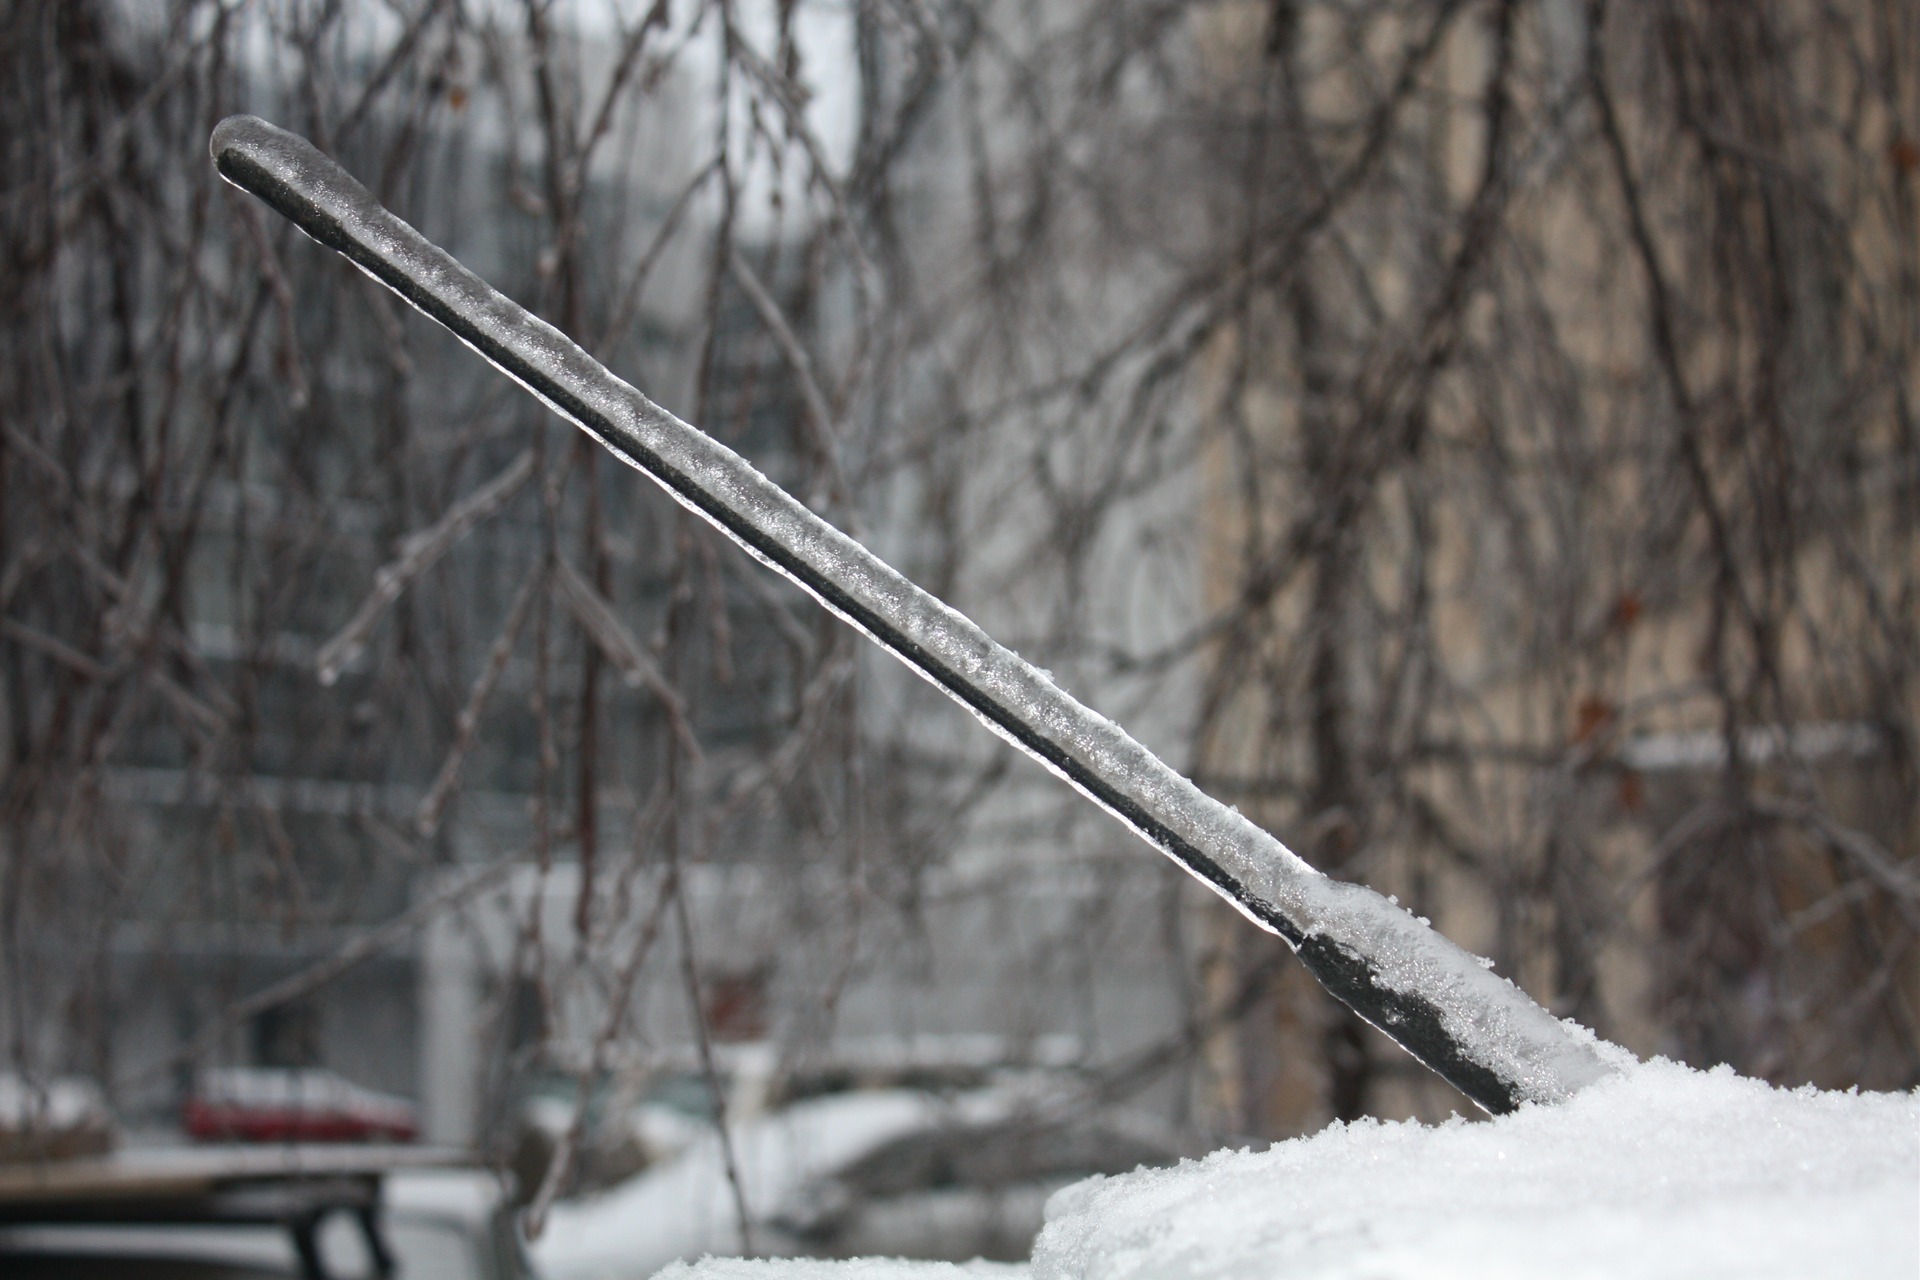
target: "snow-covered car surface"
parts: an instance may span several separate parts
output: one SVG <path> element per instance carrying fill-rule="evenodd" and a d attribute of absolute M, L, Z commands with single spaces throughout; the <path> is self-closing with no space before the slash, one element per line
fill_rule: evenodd
<path fill-rule="evenodd" d="M 1170 1168 L 1084 1181 L 1054 1196 L 1027 1269 L 1032 1280 L 1843 1280 L 1911 1280 L 1920 1273 L 1920 1091 L 1886 1094 L 1781 1089 L 1719 1069 L 1703 1073 L 1658 1060 L 1632 1066 L 1559 1106 L 1532 1106 L 1491 1122 L 1341 1124 L 1261 1151 L 1224 1151 Z M 710 1259 L 672 1269 L 660 1280 L 969 1280 L 982 1270 L 874 1258 L 838 1263 Z"/>
<path fill-rule="evenodd" d="M 1707 1073 L 1656 1060 L 1630 1067 L 1559 1106 L 1529 1108 L 1489 1123 L 1340 1125 L 1260 1152 L 1221 1152 L 1180 1168 L 1081 1184 L 1056 1198 L 1031 1260 L 1036 1278 L 1208 1276 L 1223 1280 L 1447 1280 L 1740 1278 L 1906 1280 L 1920 1274 L 1920 1093 L 1864 1094 L 1780 1089 L 1721 1068 Z"/>
<path fill-rule="evenodd" d="M 846 1256 L 873 1252 L 927 1258 L 1024 1257 L 1050 1193 L 1088 1174 L 1174 1159 L 1169 1145 L 1149 1136 L 1037 1117 L 1018 1095 L 991 1091 L 947 1097 L 909 1089 L 823 1096 L 738 1127 L 731 1136 L 756 1253 L 781 1256 Z M 589 1199 L 557 1204 L 532 1255 L 546 1280 L 640 1280 L 676 1260 L 743 1252 L 738 1211 L 717 1135 L 709 1134 L 673 1160 Z"/>

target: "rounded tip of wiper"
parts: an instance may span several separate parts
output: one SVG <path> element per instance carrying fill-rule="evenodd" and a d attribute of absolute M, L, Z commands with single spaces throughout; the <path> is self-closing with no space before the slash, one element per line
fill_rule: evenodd
<path fill-rule="evenodd" d="M 237 114 L 224 118 L 212 131 L 209 147 L 210 157 L 218 164 L 232 153 L 246 151 L 270 140 L 283 139 L 291 135 L 258 117 L 247 114 Z"/>
<path fill-rule="evenodd" d="M 354 257 L 343 220 L 354 214 L 364 215 L 377 205 L 360 184 L 307 139 L 252 115 L 238 114 L 222 119 L 210 136 L 209 153 L 221 178 L 261 199 L 322 244 Z M 382 209 L 379 215 L 391 219 Z"/>

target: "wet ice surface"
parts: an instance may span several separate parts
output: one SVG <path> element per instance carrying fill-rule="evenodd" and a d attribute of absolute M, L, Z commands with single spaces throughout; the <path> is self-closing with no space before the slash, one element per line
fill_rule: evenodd
<path fill-rule="evenodd" d="M 1485 1067 L 1508 1086 L 1497 1093 L 1542 1101 L 1563 1098 L 1606 1072 L 1601 1057 L 1509 983 L 1372 891 L 1327 880 L 1258 826 L 1206 795 L 1111 722 L 1072 699 L 1035 668 L 810 511 L 730 450 L 661 408 L 599 365 L 563 334 L 514 304 L 383 208 L 362 187 L 304 140 L 251 117 L 233 117 L 216 128 L 211 148 L 221 174 L 261 197 L 458 335 L 488 360 L 777 570 L 955 698 L 1000 734 L 1059 774 L 1225 896 L 1254 921 L 1294 941 L 1323 932 L 1366 960 L 1389 991 L 1418 992 L 1440 1007 L 1442 1025 L 1464 1058 Z M 1397 1039 L 1405 1036 L 1377 1008 L 1357 1010 Z"/>
<path fill-rule="evenodd" d="M 1485 1123 L 1341 1125 L 1258 1152 L 1223 1152 L 1175 1167 L 1082 1182 L 1055 1195 L 1030 1265 L 1034 1280 L 1613 1280 L 1788 1279 L 1911 1280 L 1920 1273 L 1920 1095 L 1784 1091 L 1720 1070 L 1704 1073 L 1658 1061 L 1622 1071 L 1556 1107 L 1531 1107 Z M 887 1262 L 751 1264 L 717 1259 L 671 1273 L 681 1280 L 961 1280 L 953 1270 Z"/>

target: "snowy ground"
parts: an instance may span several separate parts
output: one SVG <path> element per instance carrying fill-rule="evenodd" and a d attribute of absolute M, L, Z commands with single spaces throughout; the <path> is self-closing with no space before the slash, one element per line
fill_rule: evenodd
<path fill-rule="evenodd" d="M 1723 1070 L 1703 1073 L 1656 1061 L 1596 1084 L 1561 1106 L 1531 1107 L 1490 1123 L 1342 1125 L 1262 1151 L 1223 1152 L 1173 1168 L 1083 1182 L 1055 1196 L 1031 1264 L 1032 1280 L 1281 1280 L 1427 1280 L 1528 1278 L 1829 1277 L 1905 1280 L 1920 1276 L 1920 1093 L 1866 1095 L 1778 1090 Z M 674 1280 L 977 1280 L 1013 1270 L 865 1260 L 842 1263 L 711 1260 L 665 1273 Z"/>

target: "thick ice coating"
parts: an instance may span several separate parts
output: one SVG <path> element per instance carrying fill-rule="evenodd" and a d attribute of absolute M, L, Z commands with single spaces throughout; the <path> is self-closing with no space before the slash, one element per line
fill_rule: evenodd
<path fill-rule="evenodd" d="M 443 325 L 546 403 L 967 707 L 998 733 L 1045 764 L 1225 897 L 1253 921 L 1285 938 L 1331 991 L 1490 1111 L 1565 1097 L 1609 1072 L 1585 1035 L 1556 1021 L 1512 985 L 1375 893 L 1324 878 L 1263 830 L 1205 794 L 1110 722 L 1076 702 L 1036 669 L 795 500 L 729 449 L 667 412 L 602 367 L 563 334 L 507 299 L 385 209 L 361 186 L 303 138 L 241 115 L 218 125 L 210 148 L 221 175 L 254 194 Z"/>

